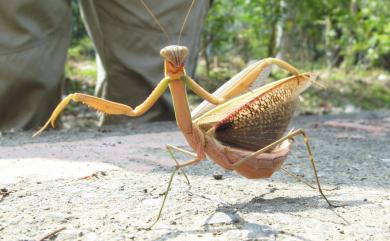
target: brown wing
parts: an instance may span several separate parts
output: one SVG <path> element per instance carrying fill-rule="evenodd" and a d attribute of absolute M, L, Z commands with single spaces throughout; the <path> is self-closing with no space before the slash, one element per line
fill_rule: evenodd
<path fill-rule="evenodd" d="M 221 121 L 216 126 L 215 135 L 216 139 L 228 145 L 254 151 L 258 150 L 268 145 L 281 138 L 285 132 L 296 108 L 299 98 L 298 99 L 299 92 L 295 91 L 295 86 L 284 85 L 281 87 L 276 87 L 256 97 L 246 104 L 242 106 Z"/>

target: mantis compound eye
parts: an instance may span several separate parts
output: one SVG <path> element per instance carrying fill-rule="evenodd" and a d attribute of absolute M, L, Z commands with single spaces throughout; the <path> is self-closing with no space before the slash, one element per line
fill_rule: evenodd
<path fill-rule="evenodd" d="M 171 46 L 163 47 L 165 48 L 161 49 L 160 54 L 162 57 L 172 63 L 176 68 L 182 66 L 188 54 L 188 48 L 184 46 L 172 45 Z"/>

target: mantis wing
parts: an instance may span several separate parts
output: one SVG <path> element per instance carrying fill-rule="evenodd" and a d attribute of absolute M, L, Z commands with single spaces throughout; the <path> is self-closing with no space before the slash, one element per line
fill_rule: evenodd
<path fill-rule="evenodd" d="M 237 96 L 241 94 L 252 86 L 254 86 L 254 83 L 261 83 L 265 79 L 266 79 L 271 71 L 272 65 L 277 65 L 282 68 L 287 70 L 295 75 L 299 74 L 298 70 L 286 62 L 282 60 L 274 58 L 267 58 L 256 62 L 250 65 L 223 85 L 216 91 L 212 95 L 228 99 Z M 193 110 L 191 114 L 193 119 L 196 118 L 215 107 L 215 106 L 206 102 L 202 102 L 197 108 Z"/>
<path fill-rule="evenodd" d="M 255 90 L 232 99 L 223 104 L 217 106 L 196 119 L 195 121 L 202 129 L 207 130 L 211 128 L 215 128 L 215 137 L 220 141 L 229 145 L 255 151 L 264 147 L 278 139 L 284 134 L 293 115 L 297 104 L 299 100 L 299 94 L 311 84 L 311 74 L 301 74 L 301 75 L 289 77 L 278 81 L 273 82 Z"/>
<path fill-rule="evenodd" d="M 250 88 L 254 82 L 260 83 L 264 83 L 267 78 L 271 72 L 272 68 L 272 64 L 268 66 L 259 73 L 255 73 L 255 68 L 264 60 L 260 60 L 248 66 L 243 70 L 234 76 L 228 81 L 226 82 L 213 93 L 214 96 L 225 97 L 231 92 L 233 88 L 238 89 L 231 95 L 234 96 L 238 95 L 247 90 L 250 90 Z M 198 117 L 204 113 L 215 107 L 216 106 L 206 101 L 204 101 L 194 109 L 191 113 L 193 119 Z"/>

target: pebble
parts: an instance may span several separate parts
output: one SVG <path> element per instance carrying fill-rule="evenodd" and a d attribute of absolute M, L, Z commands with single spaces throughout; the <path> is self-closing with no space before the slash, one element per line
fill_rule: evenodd
<path fill-rule="evenodd" d="M 214 173 L 213 176 L 215 180 L 222 180 L 223 176 L 222 174 L 218 173 Z"/>

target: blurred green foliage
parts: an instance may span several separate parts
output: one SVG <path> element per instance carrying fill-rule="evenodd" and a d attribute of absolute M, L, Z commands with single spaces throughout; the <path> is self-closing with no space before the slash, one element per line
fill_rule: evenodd
<path fill-rule="evenodd" d="M 201 61 L 198 70 L 198 78 L 202 84 L 213 90 L 240 70 L 251 60 L 269 57 L 276 57 L 284 59 L 301 69 L 315 72 L 322 77 L 319 81 L 326 84 L 328 88 L 321 90 L 311 88 L 306 92 L 303 105 L 310 109 L 322 109 L 321 112 L 328 112 L 334 107 L 351 105 L 358 108 L 368 109 L 377 108 L 390 108 L 390 40 L 390 2 L 379 0 L 304 0 L 277 0 L 273 1 L 261 0 L 234 0 L 228 1 L 216 0 L 209 12 L 204 28 L 201 45 Z M 283 77 L 283 73 L 277 72 L 271 76 L 271 80 Z M 379 76 L 385 80 L 379 81 Z"/>
<path fill-rule="evenodd" d="M 84 92 L 84 93 L 93 94 L 97 76 L 94 47 L 92 42 L 88 35 L 82 19 L 81 12 L 79 6 L 78 1 L 72 0 L 72 36 L 69 50 L 68 51 L 68 60 L 65 66 L 65 84 L 64 89 L 65 93 Z"/>
<path fill-rule="evenodd" d="M 276 55 L 284 48 L 283 43 L 284 38 L 288 40 L 287 52 L 284 57 L 291 62 L 329 61 L 330 67 L 343 65 L 350 66 L 359 65 L 363 67 L 369 67 L 376 66 L 390 68 L 390 2 L 381 0 L 340 0 L 277 0 L 273 1 L 261 0 L 234 0 L 228 1 L 216 0 L 209 12 L 204 29 L 202 41 L 203 53 L 209 58 L 213 56 L 239 55 L 246 61 Z"/>

